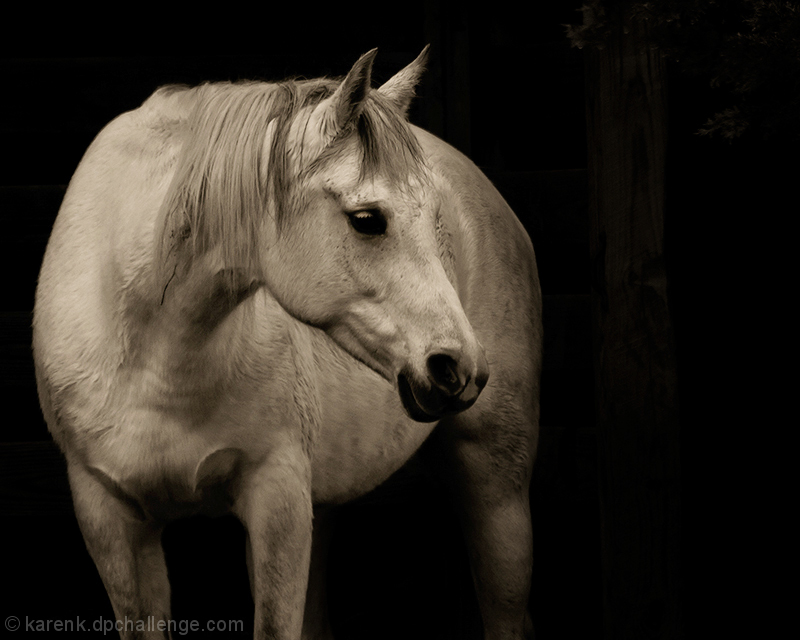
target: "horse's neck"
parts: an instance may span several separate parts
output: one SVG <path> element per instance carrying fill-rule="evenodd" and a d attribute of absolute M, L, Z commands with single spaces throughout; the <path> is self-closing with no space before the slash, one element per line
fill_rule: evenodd
<path fill-rule="evenodd" d="M 240 304 L 256 291 L 260 283 L 243 269 L 220 265 L 213 256 L 204 256 L 187 266 L 176 265 L 175 272 L 165 285 L 159 304 L 162 309 L 162 314 L 182 330 L 197 335 L 198 340 L 212 333 L 223 320 Z"/>

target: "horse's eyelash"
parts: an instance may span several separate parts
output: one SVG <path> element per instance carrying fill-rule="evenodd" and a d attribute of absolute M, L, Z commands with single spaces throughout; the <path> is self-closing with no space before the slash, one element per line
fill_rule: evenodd
<path fill-rule="evenodd" d="M 355 209 L 346 211 L 347 216 L 355 216 L 361 213 L 365 213 L 373 215 L 377 215 L 385 217 L 385 215 L 381 209 L 377 207 L 360 207 Z"/>

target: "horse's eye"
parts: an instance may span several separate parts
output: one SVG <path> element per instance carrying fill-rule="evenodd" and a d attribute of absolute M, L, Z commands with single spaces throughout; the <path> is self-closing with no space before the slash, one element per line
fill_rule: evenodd
<path fill-rule="evenodd" d="M 352 227 L 360 234 L 374 236 L 382 235 L 386 232 L 387 224 L 385 217 L 377 210 L 372 209 L 368 210 L 361 210 L 348 214 L 349 220 Z"/>

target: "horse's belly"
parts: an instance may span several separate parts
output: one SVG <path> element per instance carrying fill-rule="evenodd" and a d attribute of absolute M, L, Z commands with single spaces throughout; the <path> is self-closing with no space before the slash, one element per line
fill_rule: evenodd
<path fill-rule="evenodd" d="M 337 504 L 353 499 L 374 489 L 405 463 L 419 448 L 431 432 L 435 423 L 419 423 L 408 418 L 402 408 L 396 390 L 378 375 L 354 361 L 348 376 L 336 378 L 320 390 L 322 405 L 322 422 L 314 445 L 312 468 L 312 494 L 315 504 Z"/>

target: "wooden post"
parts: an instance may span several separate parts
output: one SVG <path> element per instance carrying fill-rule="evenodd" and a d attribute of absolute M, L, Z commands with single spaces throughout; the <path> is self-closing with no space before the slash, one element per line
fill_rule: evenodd
<path fill-rule="evenodd" d="M 679 422 L 675 347 L 668 303 L 664 254 L 665 156 L 667 137 L 665 71 L 660 52 L 647 46 L 646 24 L 640 22 L 625 24 L 612 16 L 613 31 L 604 49 L 587 51 L 586 91 L 591 239 L 593 335 L 603 570 L 604 631 L 606 640 L 674 640 L 682 636 L 680 591 L 680 493 Z"/>
<path fill-rule="evenodd" d="M 470 78 L 470 12 L 459 5 L 455 7 L 445 0 L 434 0 L 425 4 L 425 39 L 431 46 L 431 57 L 429 67 L 422 79 L 423 86 L 426 127 L 465 154 L 470 156 L 471 146 Z"/>

